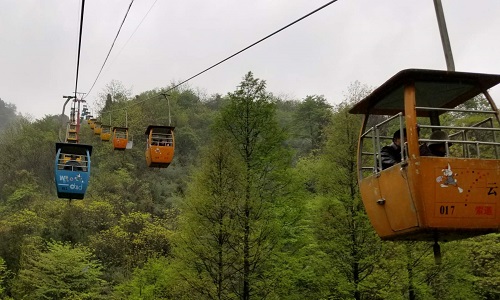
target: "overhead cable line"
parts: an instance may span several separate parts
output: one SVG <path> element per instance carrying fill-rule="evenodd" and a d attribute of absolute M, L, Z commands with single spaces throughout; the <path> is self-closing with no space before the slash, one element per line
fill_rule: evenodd
<path fill-rule="evenodd" d="M 175 86 L 166 91 L 167 92 L 172 90 L 194 78 L 221 64 L 226 61 L 245 51 L 269 38 L 291 26 L 295 24 L 317 12 L 332 4 L 338 0 L 333 0 L 318 8 L 302 17 L 283 27 L 270 34 L 254 43 L 250 45 L 230 56 L 224 59 L 200 72 L 181 82 Z"/>
<path fill-rule="evenodd" d="M 220 61 L 215 64 L 192 76 L 187 79 L 162 92 L 167 93 L 175 89 L 185 83 L 219 65 L 236 56 L 254 46 L 275 35 L 280 32 L 297 23 L 312 15 L 321 10 L 334 3 L 339 0 L 332 0 L 320 7 L 303 16 L 298 19 L 279 29 L 259 40 L 237 52 Z M 105 112 L 106 113 L 126 109 L 129 107 L 142 103 L 155 98 L 161 96 L 162 95 L 156 95 L 148 98 L 144 100 L 136 102 L 124 108 Z"/>
<path fill-rule="evenodd" d="M 78 90 L 77 88 L 78 86 L 79 68 L 80 58 L 81 48 L 82 32 L 84 16 L 84 10 L 85 0 L 82 0 L 81 15 L 80 22 L 79 41 L 78 45 L 77 64 L 76 76 L 75 85 L 74 95 L 76 98 L 76 94 Z"/>
<path fill-rule="evenodd" d="M 154 2 L 149 9 L 142 19 L 133 32 L 127 40 L 124 45 L 120 50 L 116 56 L 115 55 L 115 60 L 121 53 L 131 39 L 138 29 L 142 24 L 149 14 L 157 2 L 159 0 L 155 0 Z M 112 61 L 111 65 L 113 63 Z"/>
<path fill-rule="evenodd" d="M 101 68 L 93 84 L 90 89 L 87 93 L 87 97 L 89 95 L 96 83 L 107 61 L 115 43 L 118 37 L 122 27 L 126 19 L 129 12 L 134 1 L 135 0 L 131 0 L 130 4 L 120 26 L 113 42 L 109 51 Z"/>

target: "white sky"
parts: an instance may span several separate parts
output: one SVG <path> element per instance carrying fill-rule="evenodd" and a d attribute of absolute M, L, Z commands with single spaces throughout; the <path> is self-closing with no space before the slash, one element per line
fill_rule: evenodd
<path fill-rule="evenodd" d="M 246 72 L 252 71 L 256 77 L 267 81 L 268 91 L 294 99 L 302 99 L 308 95 L 324 95 L 330 103 L 340 102 L 349 84 L 357 80 L 374 88 L 402 69 L 413 68 L 446 69 L 445 61 L 432 0 L 339 0 L 333 4 L 304 20 L 189 82 L 190 87 L 201 90 L 208 95 L 216 93 L 224 94 L 234 90 Z M 328 2 L 328 0 L 158 0 L 148 16 L 132 37 L 132 33 L 156 0 L 135 0 L 106 66 L 95 87 L 86 99 L 91 105 L 110 80 L 119 80 L 135 94 L 184 80 Z M 17 105 L 17 111 L 37 118 L 60 113 L 64 102 L 63 95 L 71 95 L 75 86 L 80 0 L 0 0 L 0 99 Z M 500 74 L 500 0 L 442 0 L 457 71 Z M 129 5 L 130 0 L 86 0 L 78 91 L 88 92 L 98 73 Z M 496 102 L 500 104 L 500 88 L 496 87 L 490 91 Z"/>

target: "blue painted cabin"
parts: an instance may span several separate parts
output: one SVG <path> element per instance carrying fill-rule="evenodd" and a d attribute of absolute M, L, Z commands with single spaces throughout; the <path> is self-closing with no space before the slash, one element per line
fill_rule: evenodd
<path fill-rule="evenodd" d="M 55 179 L 58 197 L 60 198 L 73 199 L 83 199 L 88 186 L 90 175 L 90 158 L 92 151 L 92 146 L 88 145 L 67 143 L 56 143 L 55 174 Z"/>

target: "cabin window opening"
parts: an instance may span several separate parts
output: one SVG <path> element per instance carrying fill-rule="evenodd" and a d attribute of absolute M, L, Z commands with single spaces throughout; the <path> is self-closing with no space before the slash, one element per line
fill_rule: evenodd
<path fill-rule="evenodd" d="M 384 169 L 381 153 L 383 147 L 393 145 L 393 141 L 394 133 L 399 130 L 400 134 L 401 146 L 397 151 L 401 151 L 399 155 L 401 158 L 401 162 L 406 161 L 408 156 L 406 142 L 405 122 L 402 113 L 397 114 L 389 117 L 379 116 L 370 117 L 367 122 L 368 126 L 367 130 L 361 135 L 361 151 L 360 155 L 362 176 L 366 177 L 379 174 Z"/>
<path fill-rule="evenodd" d="M 86 172 L 87 171 L 88 161 L 85 155 L 78 155 L 65 153 L 61 153 L 58 159 L 58 164 L 57 166 L 58 170 L 80 171 Z"/>
<path fill-rule="evenodd" d="M 490 159 L 499 159 L 500 153 L 499 147 L 500 145 L 497 135 L 500 130 L 498 122 L 496 118 L 492 116 L 496 113 L 491 110 L 485 110 L 480 106 L 478 107 L 482 109 L 470 109 L 466 104 L 461 107 L 453 109 L 426 107 L 417 107 L 417 112 L 430 111 L 436 111 L 440 113 L 439 118 L 439 125 L 429 125 L 429 121 L 421 116 L 418 121 L 422 130 L 419 139 L 420 144 L 438 142 L 431 139 L 432 132 L 437 131 L 444 131 L 448 134 L 446 156 L 450 157 L 465 158 Z M 450 143 L 455 146 L 449 147 Z"/>

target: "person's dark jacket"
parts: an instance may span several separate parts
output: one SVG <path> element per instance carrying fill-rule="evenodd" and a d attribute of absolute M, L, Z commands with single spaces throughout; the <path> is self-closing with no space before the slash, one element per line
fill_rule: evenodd
<path fill-rule="evenodd" d="M 385 146 L 382 148 L 380 153 L 382 165 L 382 169 L 386 169 L 396 164 L 401 162 L 401 147 L 397 145 L 394 143 L 390 144 L 392 145 Z"/>

